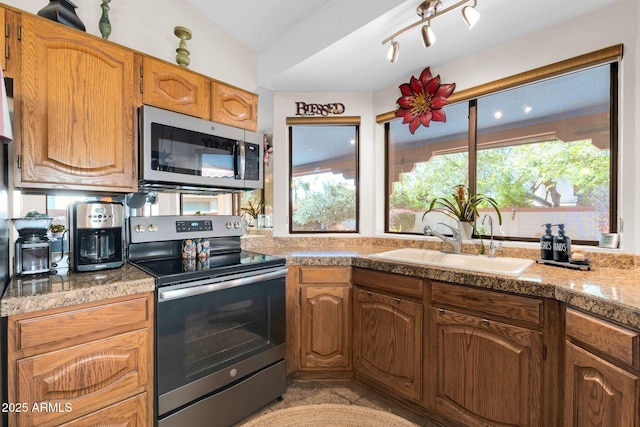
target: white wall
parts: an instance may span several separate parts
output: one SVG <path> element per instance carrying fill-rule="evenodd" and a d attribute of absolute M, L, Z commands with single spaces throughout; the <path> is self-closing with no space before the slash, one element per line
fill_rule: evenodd
<path fill-rule="evenodd" d="M 187 42 L 187 48 L 190 52 L 190 65 L 188 69 L 253 92 L 257 91 L 257 56 L 253 51 L 238 41 L 182 0 L 132 0 L 126 1 L 116 0 L 109 3 L 110 8 L 109 15 L 112 31 L 108 40 L 175 64 L 175 58 L 179 40 L 173 33 L 174 26 L 183 26 L 192 30 L 192 39 Z M 102 12 L 100 0 L 72 0 L 77 7 L 76 12 L 86 28 L 86 32 L 101 37 L 98 24 Z M 5 4 L 35 14 L 48 4 L 48 0 L 1 0 Z"/>
<path fill-rule="evenodd" d="M 273 182 L 274 191 L 273 206 L 273 223 L 275 236 L 283 236 L 288 235 L 289 177 L 288 179 L 289 157 L 289 151 L 288 130 L 286 124 L 286 117 L 296 117 L 295 102 L 317 103 L 322 104 L 339 102 L 345 105 L 345 111 L 344 116 L 361 116 L 359 140 L 359 158 L 360 162 L 359 183 L 360 208 L 359 223 L 360 235 L 369 236 L 373 235 L 375 231 L 375 226 L 373 214 L 375 195 L 381 192 L 381 187 L 374 186 L 374 167 L 376 148 L 374 144 L 375 115 L 372 109 L 372 99 L 370 93 L 324 93 L 298 92 L 292 93 L 280 92 L 274 94 L 273 114 L 274 118 L 273 141 L 274 152 L 272 156 L 274 173 Z M 341 237 L 348 237 L 353 235 L 345 234 L 340 234 Z"/>

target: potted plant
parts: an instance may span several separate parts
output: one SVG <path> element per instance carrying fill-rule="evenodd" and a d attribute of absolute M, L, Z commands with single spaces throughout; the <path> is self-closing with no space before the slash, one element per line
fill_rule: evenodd
<path fill-rule="evenodd" d="M 475 220 L 479 215 L 478 208 L 483 204 L 487 204 L 493 207 L 497 213 L 499 224 L 502 224 L 502 217 L 497 204 L 493 198 L 480 194 L 475 194 L 469 197 L 468 196 L 469 191 L 467 187 L 463 185 L 457 185 L 451 199 L 442 197 L 436 198 L 432 200 L 427 211 L 423 214 L 422 221 L 429 212 L 440 212 L 459 222 L 461 228 L 466 227 L 471 231 L 475 231 L 480 236 L 481 246 L 481 253 L 484 253 L 484 247 L 481 236 L 475 225 Z"/>
<path fill-rule="evenodd" d="M 241 207 L 241 209 L 244 213 L 252 218 L 247 223 L 248 227 L 252 226 L 257 219 L 259 214 L 263 211 L 265 204 L 263 200 L 261 200 L 255 204 L 251 201 L 248 201 L 248 205 L 244 207 Z"/>
<path fill-rule="evenodd" d="M 49 232 L 51 233 L 52 238 L 56 239 L 62 237 L 63 233 L 65 232 L 66 228 L 63 224 L 51 224 L 49 228 Z"/>

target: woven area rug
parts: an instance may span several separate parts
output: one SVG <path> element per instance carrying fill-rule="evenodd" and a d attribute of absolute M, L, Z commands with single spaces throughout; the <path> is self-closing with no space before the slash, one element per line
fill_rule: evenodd
<path fill-rule="evenodd" d="M 316 404 L 289 408 L 276 411 L 263 415 L 242 425 L 242 427 L 317 427 L 416 427 L 417 425 L 391 413 L 355 405 L 323 404 Z"/>

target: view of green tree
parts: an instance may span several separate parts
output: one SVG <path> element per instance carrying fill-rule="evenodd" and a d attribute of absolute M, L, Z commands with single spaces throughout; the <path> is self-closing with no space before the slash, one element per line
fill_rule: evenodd
<path fill-rule="evenodd" d="M 455 186 L 460 184 L 468 185 L 468 154 L 465 152 L 436 156 L 429 162 L 416 164 L 413 172 L 401 175 L 401 181 L 394 183 L 394 191 L 390 198 L 390 208 L 404 208 L 419 211 L 424 210 L 428 205 L 431 199 L 438 197 L 448 197 Z"/>
<path fill-rule="evenodd" d="M 587 140 L 568 143 L 557 141 L 519 145 L 479 150 L 477 162 L 477 191 L 495 199 L 500 207 L 556 207 L 568 199 L 577 197 L 577 206 L 590 206 L 607 211 L 608 199 L 610 154 L 608 150 L 601 150 Z M 406 208 L 418 211 L 423 210 L 431 199 L 438 197 L 447 197 L 453 187 L 459 184 L 467 185 L 467 152 L 436 156 L 429 162 L 417 164 L 413 172 L 401 175 L 401 181 L 394 184 L 394 191 L 390 199 L 390 208 Z M 560 180 L 573 184 L 573 194 L 561 194 L 555 186 Z M 544 190 L 544 196 L 540 196 L 540 190 Z"/>
<path fill-rule="evenodd" d="M 294 203 L 293 221 L 298 226 L 303 226 L 312 223 L 320 224 L 322 230 L 337 230 L 346 221 L 355 221 L 356 216 L 355 189 L 338 183 L 328 182 L 324 182 L 322 191 L 309 190 L 309 185 L 305 186 L 307 190 L 302 197 L 297 197 Z M 300 182 L 297 186 L 303 186 Z"/>

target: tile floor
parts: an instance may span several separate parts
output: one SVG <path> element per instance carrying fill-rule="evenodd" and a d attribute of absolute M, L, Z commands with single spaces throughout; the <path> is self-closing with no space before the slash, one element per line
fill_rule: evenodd
<path fill-rule="evenodd" d="M 347 405 L 352 404 L 391 412 L 408 420 L 422 427 L 442 427 L 438 423 L 417 414 L 385 396 L 354 380 L 294 380 L 288 387 L 281 402 L 276 401 L 268 405 L 247 419 L 238 423 L 235 427 L 240 427 L 244 422 L 269 412 L 291 407 L 305 405 L 326 403 Z"/>

